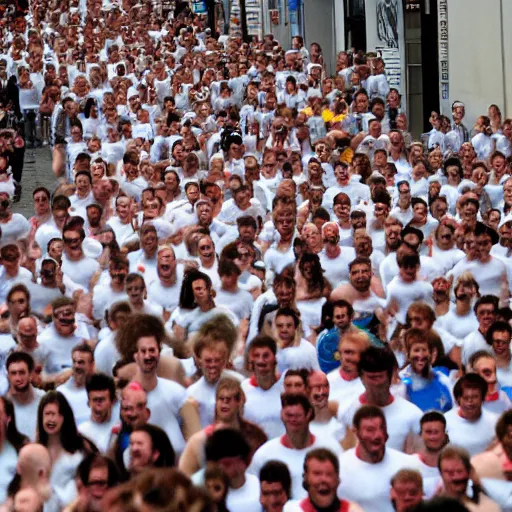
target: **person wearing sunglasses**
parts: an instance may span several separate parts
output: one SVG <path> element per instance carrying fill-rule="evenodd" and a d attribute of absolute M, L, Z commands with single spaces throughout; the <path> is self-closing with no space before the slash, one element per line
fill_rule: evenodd
<path fill-rule="evenodd" d="M 83 229 L 77 226 L 69 226 L 64 228 L 63 232 L 64 252 L 62 260 L 62 272 L 67 275 L 86 290 L 89 290 L 90 282 L 94 274 L 99 270 L 100 266 L 96 260 L 85 255 L 82 247 L 82 243 L 85 238 L 85 233 Z"/>

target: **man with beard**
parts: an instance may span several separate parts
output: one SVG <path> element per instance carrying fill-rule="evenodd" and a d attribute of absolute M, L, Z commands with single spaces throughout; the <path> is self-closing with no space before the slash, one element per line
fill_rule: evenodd
<path fill-rule="evenodd" d="M 158 249 L 157 256 L 157 278 L 150 282 L 147 288 L 148 299 L 155 304 L 161 306 L 164 310 L 164 317 L 166 321 L 173 311 L 178 307 L 181 288 L 184 272 L 184 268 L 182 264 L 178 264 L 176 260 L 174 249 L 169 246 L 165 246 Z"/>
<path fill-rule="evenodd" d="M 89 439 L 93 440 L 97 448 L 104 454 L 107 450 L 111 432 L 117 421 L 118 414 L 113 414 L 113 409 L 116 404 L 115 384 L 112 378 L 100 373 L 95 373 L 86 381 L 86 388 L 90 412 L 90 416 L 89 420 L 82 423 L 79 428 L 80 433 Z"/>
<path fill-rule="evenodd" d="M 20 351 L 10 353 L 6 361 L 7 376 L 9 381 L 9 386 L 8 397 L 13 401 L 17 427 L 20 432 L 25 435 L 31 440 L 35 440 L 36 436 L 37 414 L 39 403 L 45 392 L 32 386 L 31 381 L 34 369 L 34 361 L 31 355 Z"/>
<path fill-rule="evenodd" d="M 133 380 L 140 383 L 147 394 L 148 405 L 152 413 L 152 423 L 162 428 L 168 436 L 176 453 L 180 455 L 184 448 L 186 440 L 194 433 L 200 429 L 199 416 L 195 404 L 188 400 L 186 390 L 176 382 L 156 376 L 163 340 L 165 336 L 165 332 L 162 322 L 150 315 L 137 315 L 137 321 L 130 324 L 133 338 L 136 339 L 136 350 L 134 357 L 137 367 Z"/>
<path fill-rule="evenodd" d="M 94 237 L 102 233 L 104 223 L 102 218 L 103 214 L 103 208 L 98 204 L 94 203 L 86 206 L 87 228 L 87 236 Z"/>
<path fill-rule="evenodd" d="M 325 373 L 320 371 L 316 371 L 311 373 L 308 377 L 306 392 L 311 403 L 314 409 L 314 418 L 310 425 L 310 430 L 316 437 L 332 437 L 339 442 L 344 438 L 344 429 L 333 414 L 329 405 L 329 397 L 330 385 Z"/>
<path fill-rule="evenodd" d="M 471 474 L 473 469 L 471 465 L 470 455 L 465 449 L 455 446 L 450 445 L 443 449 L 440 455 L 438 464 L 442 480 L 442 488 L 438 495 L 454 498 L 467 507 L 472 512 L 498 512 L 502 510 L 499 505 L 488 497 L 483 491 L 480 485 L 473 482 L 471 489 L 468 489 Z"/>
<path fill-rule="evenodd" d="M 319 254 L 320 262 L 325 276 L 333 288 L 337 286 L 342 285 L 348 281 L 348 277 L 347 270 L 349 262 L 353 260 L 356 256 L 355 251 L 352 247 L 340 247 L 339 242 L 340 240 L 339 227 L 336 222 L 327 222 L 322 227 L 322 233 L 324 245 L 323 249 Z"/>
<path fill-rule="evenodd" d="M 103 510 L 102 505 L 102 500 L 107 491 L 119 484 L 120 480 L 119 470 L 111 459 L 102 455 L 95 453 L 87 455 L 82 461 L 77 469 L 77 476 L 81 484 L 78 498 L 68 507 L 67 512 L 100 512 Z"/>
<path fill-rule="evenodd" d="M 48 374 L 53 375 L 68 369 L 72 367 L 71 350 L 77 345 L 83 342 L 84 339 L 88 339 L 88 330 L 84 329 L 82 324 L 75 325 L 76 304 L 74 300 L 65 297 L 52 301 L 52 322 L 40 335 L 38 339 L 41 352 L 46 353 L 44 371 Z"/>
<path fill-rule="evenodd" d="M 57 391 L 61 392 L 66 398 L 74 413 L 75 421 L 77 426 L 88 420 L 90 414 L 86 386 L 86 380 L 94 374 L 94 355 L 91 347 L 85 343 L 83 343 L 74 347 L 72 351 L 72 376 L 67 382 L 57 388 Z"/>
<path fill-rule="evenodd" d="M 125 291 L 125 281 L 128 274 L 129 267 L 129 263 L 125 256 L 121 255 L 118 256 L 112 255 L 110 259 L 109 266 L 110 283 L 102 285 L 100 284 L 96 285 L 93 290 L 93 317 L 97 320 L 104 321 L 106 312 L 114 302 L 127 300 L 128 297 Z"/>
<path fill-rule="evenodd" d="M 437 371 L 432 368 L 432 362 L 434 349 L 427 338 L 421 330 L 412 328 L 407 331 L 405 335 L 405 342 L 407 357 L 409 365 L 400 372 L 400 376 L 406 387 L 406 396 L 408 400 L 424 411 L 432 410 L 436 410 L 444 413 L 452 408 L 453 403 L 451 396 L 451 383 L 448 377 L 441 372 Z"/>
<path fill-rule="evenodd" d="M 219 318 L 215 317 L 201 325 L 196 335 L 193 346 L 194 357 L 197 367 L 201 370 L 202 376 L 199 380 L 186 389 L 186 395 L 193 400 L 198 408 L 201 425 L 201 429 L 213 423 L 215 418 L 215 398 L 217 385 L 222 376 L 229 375 L 241 381 L 241 375 L 226 369 L 237 338 L 237 330 L 231 322 L 225 321 L 219 322 Z"/>
<path fill-rule="evenodd" d="M 435 313 L 437 317 L 441 317 L 449 312 L 451 304 L 450 297 L 450 289 L 452 284 L 452 280 L 448 279 L 443 276 L 438 276 L 432 281 L 433 291 L 433 298 L 435 306 Z"/>
<path fill-rule="evenodd" d="M 338 488 L 338 494 L 359 504 L 365 512 L 394 512 L 390 496 L 390 483 L 393 476 L 400 470 L 405 468 L 412 469 L 418 468 L 418 463 L 415 457 L 401 453 L 385 445 L 388 439 L 387 424 L 385 416 L 381 408 L 371 405 L 364 405 L 357 410 L 353 420 L 353 429 L 358 441 L 357 447 L 347 451 L 339 458 L 341 484 Z"/>
<path fill-rule="evenodd" d="M 343 499 L 339 499 L 337 495 L 337 490 L 340 483 L 339 473 L 340 469 L 340 464 L 337 456 L 329 450 L 322 448 L 318 448 L 307 453 L 304 463 L 303 484 L 309 495 L 299 502 L 290 502 L 286 504 L 283 510 L 285 512 L 319 512 L 323 511 L 336 512 L 363 512 L 363 509 L 356 503 Z"/>
<path fill-rule="evenodd" d="M 130 435 L 133 430 L 147 423 L 151 413 L 147 406 L 147 394 L 139 383 L 133 381 L 123 388 L 121 395 L 120 415 L 121 423 L 112 428 L 111 436 L 109 444 L 109 453 L 115 461 L 122 473 L 126 475 L 126 470 L 124 462 L 125 458 L 125 452 L 129 446 Z"/>
<path fill-rule="evenodd" d="M 331 300 L 335 301 L 343 298 L 351 304 L 354 310 L 354 321 L 360 327 L 367 327 L 375 318 L 384 323 L 386 319 L 384 311 L 385 301 L 377 296 L 371 289 L 372 269 L 371 259 L 358 257 L 351 261 L 348 266 L 349 272 L 349 283 L 338 286 L 331 294 Z"/>
<path fill-rule="evenodd" d="M 437 319 L 436 324 L 443 328 L 457 339 L 462 340 L 471 333 L 478 329 L 478 322 L 473 307 L 474 303 L 479 295 L 479 286 L 472 274 L 468 272 L 464 272 L 457 279 L 453 290 L 455 298 L 455 307 L 450 309 L 446 314 Z M 458 351 L 461 348 L 457 347 Z"/>

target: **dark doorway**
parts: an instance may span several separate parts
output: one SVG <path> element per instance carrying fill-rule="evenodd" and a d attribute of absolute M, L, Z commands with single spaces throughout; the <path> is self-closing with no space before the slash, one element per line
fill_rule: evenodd
<path fill-rule="evenodd" d="M 358 51 L 366 51 L 366 31 L 365 8 L 365 0 L 345 0 L 345 49 L 355 48 Z"/>
<path fill-rule="evenodd" d="M 437 0 L 425 0 L 429 5 L 422 9 L 421 20 L 422 60 L 423 74 L 423 99 L 424 121 L 424 132 L 429 131 L 431 128 L 429 121 L 430 113 L 433 111 L 439 112 L 440 107 L 439 88 L 439 68 L 438 45 L 438 4 Z"/>

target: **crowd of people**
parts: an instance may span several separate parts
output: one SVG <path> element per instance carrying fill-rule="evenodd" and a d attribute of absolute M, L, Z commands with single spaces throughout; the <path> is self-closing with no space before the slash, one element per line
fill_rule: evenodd
<path fill-rule="evenodd" d="M 244 43 L 237 27 L 193 13 L 188 2 L 84 0 L 19 0 L 0 4 L 0 510 L 10 512 L 190 511 L 195 512 L 303 512 L 512 511 L 512 308 L 512 119 L 503 118 L 497 104 L 467 127 L 463 102 L 453 102 L 451 118 L 431 112 L 431 131 L 421 137 L 410 134 L 399 91 L 389 87 L 382 57 L 354 50 L 338 54 L 335 73 L 328 75 L 319 44 L 306 48 L 298 35 L 287 50 L 271 35 Z M 40 146 L 50 153 L 58 187 L 22 191 L 24 150 Z M 22 193 L 32 195 L 34 212 L 30 219 L 12 210 Z"/>

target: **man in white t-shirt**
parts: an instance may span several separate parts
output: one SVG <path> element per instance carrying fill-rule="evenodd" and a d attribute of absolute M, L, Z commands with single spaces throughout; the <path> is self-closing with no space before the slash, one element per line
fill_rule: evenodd
<path fill-rule="evenodd" d="M 86 381 L 94 372 L 94 357 L 92 348 L 86 342 L 76 346 L 72 349 L 72 375 L 70 379 L 56 389 L 61 392 L 66 398 L 73 411 L 77 427 L 89 419 L 89 408 L 86 387 Z"/>
<path fill-rule="evenodd" d="M 117 424 L 118 418 L 118 412 L 113 414 L 113 409 L 116 401 L 115 384 L 112 378 L 100 373 L 94 373 L 88 380 L 86 384 L 86 389 L 90 411 L 90 419 L 82 423 L 79 427 L 80 433 L 93 441 L 100 452 L 105 453 L 108 449 L 112 428 Z"/>
<path fill-rule="evenodd" d="M 217 316 L 204 323 L 197 332 L 193 347 L 195 361 L 201 370 L 202 376 L 199 380 L 186 389 L 186 395 L 192 399 L 198 409 L 202 429 L 214 422 L 215 410 L 215 397 L 217 385 L 221 377 L 228 374 L 241 380 L 242 376 L 234 372 L 226 371 L 230 356 L 237 339 L 237 330 L 233 324 L 227 320 L 219 322 Z"/>
<path fill-rule="evenodd" d="M 363 509 L 356 503 L 338 498 L 337 492 L 340 481 L 339 473 L 340 471 L 339 459 L 335 454 L 324 448 L 317 448 L 307 453 L 304 462 L 304 467 L 303 486 L 308 492 L 308 496 L 302 500 L 297 502 L 291 501 L 285 505 L 283 512 L 305 512 L 322 511 L 326 510 L 334 512 L 363 512 Z"/>
<path fill-rule="evenodd" d="M 331 400 L 337 401 L 340 405 L 345 402 L 350 402 L 355 398 L 363 393 L 365 389 L 360 378 L 358 367 L 362 353 L 371 345 L 367 334 L 360 330 L 353 329 L 340 337 L 338 349 L 341 364 L 339 368 L 331 371 L 327 376 L 330 386 L 330 396 Z"/>
<path fill-rule="evenodd" d="M 386 446 L 388 435 L 386 418 L 381 408 L 370 405 L 364 405 L 357 410 L 353 419 L 353 427 L 358 442 L 357 447 L 345 452 L 340 458 L 340 477 L 341 483 L 338 489 L 338 495 L 359 504 L 365 512 L 394 512 L 390 496 L 390 485 L 392 477 L 401 469 L 418 469 L 418 458 L 405 454 Z"/>
<path fill-rule="evenodd" d="M 492 353 L 492 347 L 486 342 L 486 333 L 496 320 L 499 303 L 498 298 L 492 295 L 485 295 L 477 300 L 473 308 L 478 322 L 478 329 L 470 333 L 462 340 L 461 357 L 460 357 L 462 364 L 467 365 L 472 354 L 480 350 L 485 350 Z"/>
<path fill-rule="evenodd" d="M 52 323 L 42 331 L 38 338 L 39 346 L 41 352 L 46 354 L 44 370 L 47 374 L 53 375 L 71 368 L 72 364 L 71 354 L 73 347 L 81 343 L 85 339 L 89 339 L 89 334 L 87 330 L 82 328 L 81 324 L 76 325 L 75 322 L 76 305 L 75 301 L 66 297 L 62 297 L 52 302 Z"/>
<path fill-rule="evenodd" d="M 132 199 L 127 196 L 118 196 L 116 199 L 116 211 L 117 215 L 110 218 L 107 222 L 107 226 L 111 227 L 115 234 L 117 243 L 121 246 L 130 241 L 137 240 L 138 236 L 135 230 L 134 226 L 132 204 Z"/>
<path fill-rule="evenodd" d="M 310 451 L 316 448 L 326 448 L 332 451 L 336 456 L 340 456 L 342 452 L 341 446 L 334 438 L 326 436 L 319 439 L 310 432 L 309 426 L 314 414 L 313 408 L 306 396 L 299 394 L 284 393 L 281 397 L 282 410 L 281 416 L 286 432 L 283 436 L 269 440 L 258 449 L 254 455 L 249 470 L 253 475 L 258 475 L 260 470 L 267 461 L 275 459 L 280 460 L 288 465 L 292 479 L 292 499 L 301 499 L 306 497 L 306 492 L 302 485 L 302 474 L 305 456 Z"/>
<path fill-rule="evenodd" d="M 162 342 L 165 336 L 165 330 L 160 320 L 150 315 L 140 314 L 134 316 L 128 320 L 123 329 L 133 342 L 137 349 L 134 356 L 137 366 L 137 370 L 133 380 L 140 383 L 147 394 L 147 403 L 151 413 L 151 422 L 164 430 L 168 436 L 177 455 L 183 451 L 187 439 L 200 429 L 199 417 L 196 407 L 192 402 L 187 400 L 186 390 L 179 384 L 173 381 L 156 376 L 160 355 Z"/>
<path fill-rule="evenodd" d="M 281 419 L 281 394 L 283 387 L 283 383 L 276 371 L 277 359 L 276 361 L 277 346 L 275 340 L 269 336 L 259 335 L 252 340 L 248 349 L 248 359 L 250 367 L 253 371 L 253 375 L 241 383 L 245 395 L 244 418 L 256 424 L 262 428 L 270 439 L 284 434 L 285 429 Z"/>
<path fill-rule="evenodd" d="M 126 257 L 121 255 L 117 256 L 111 256 L 109 263 L 109 267 L 110 283 L 106 284 L 97 284 L 93 289 L 93 316 L 95 320 L 104 321 L 106 312 L 112 303 L 127 300 L 128 298 L 125 289 L 125 280 L 129 270 L 129 263 Z"/>
<path fill-rule="evenodd" d="M 247 471 L 250 460 L 250 446 L 239 430 L 225 428 L 216 430 L 208 437 L 205 447 L 206 461 L 218 464 L 225 472 L 229 483 L 229 487 L 226 499 L 226 507 L 231 512 L 261 512 L 260 497 L 260 484 L 257 476 Z"/>
<path fill-rule="evenodd" d="M 62 259 L 62 264 L 61 268 L 63 273 L 69 277 L 76 283 L 88 291 L 92 277 L 100 268 L 99 264 L 95 259 L 85 256 L 82 247 L 82 243 L 86 237 L 83 228 L 73 226 L 63 230 L 64 252 Z"/>
<path fill-rule="evenodd" d="M 399 249 L 397 259 L 399 273 L 389 284 L 387 288 L 387 306 L 395 310 L 395 317 L 398 322 L 405 326 L 407 310 L 412 303 L 418 301 L 423 301 L 432 306 L 433 306 L 433 286 L 428 282 L 419 280 L 417 275 L 420 268 L 420 255 L 403 253 Z"/>
<path fill-rule="evenodd" d="M 31 384 L 31 379 L 34 369 L 34 361 L 31 355 L 24 352 L 14 351 L 7 357 L 6 364 L 7 375 L 9 382 L 9 387 L 8 396 L 13 402 L 16 419 L 16 425 L 19 431 L 26 436 L 32 441 L 36 441 L 37 414 L 39 403 L 45 392 L 35 387 Z"/>
<path fill-rule="evenodd" d="M 157 278 L 150 282 L 147 287 L 148 300 L 164 308 L 164 316 L 170 315 L 178 306 L 180 294 L 184 273 L 184 269 L 183 265 L 177 263 L 173 248 L 168 246 L 164 246 L 158 249 L 157 256 Z"/>
<path fill-rule="evenodd" d="M 338 413 L 338 420 L 348 428 L 352 426 L 355 413 L 361 406 L 366 404 L 379 407 L 385 416 L 389 437 L 388 446 L 396 450 L 412 453 L 420 431 L 420 420 L 423 412 L 415 405 L 399 396 L 393 396 L 390 390 L 396 363 L 396 359 L 392 351 L 388 348 L 378 348 L 371 346 L 361 354 L 359 365 L 359 373 L 363 384 L 365 388 L 365 392 L 351 402 L 339 408 Z"/>
<path fill-rule="evenodd" d="M 454 386 L 453 395 L 458 406 L 445 413 L 447 424 L 447 432 L 451 440 L 468 451 L 473 456 L 487 450 L 495 438 L 495 425 L 499 417 L 483 408 L 483 404 L 487 394 L 488 384 L 481 376 L 474 373 L 468 373 L 459 379 Z"/>

